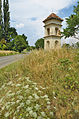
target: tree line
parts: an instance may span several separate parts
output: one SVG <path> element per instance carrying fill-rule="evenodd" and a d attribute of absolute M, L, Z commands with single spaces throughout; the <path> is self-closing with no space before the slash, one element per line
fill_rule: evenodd
<path fill-rule="evenodd" d="M 20 35 L 19 36 L 15 28 L 10 26 L 10 16 L 9 5 L 9 1 L 7 0 L 3 0 L 3 4 L 2 5 L 2 0 L 0 0 L 0 50 L 12 50 L 20 52 L 24 49 L 28 47 L 29 47 L 28 41 L 27 40 L 27 36 L 23 35 L 25 34 Z"/>

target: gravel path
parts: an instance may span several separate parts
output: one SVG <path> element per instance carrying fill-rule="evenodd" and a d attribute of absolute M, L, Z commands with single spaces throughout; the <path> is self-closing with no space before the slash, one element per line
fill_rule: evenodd
<path fill-rule="evenodd" d="M 0 57 L 0 68 L 2 68 L 14 62 L 18 61 L 18 60 L 23 58 L 25 56 L 22 54 L 20 54 L 18 55 L 6 56 Z"/>

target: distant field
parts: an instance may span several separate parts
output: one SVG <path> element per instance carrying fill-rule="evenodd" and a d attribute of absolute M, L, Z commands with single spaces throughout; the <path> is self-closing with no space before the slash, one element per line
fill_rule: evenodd
<path fill-rule="evenodd" d="M 18 53 L 14 51 L 10 51 L 0 50 L 0 56 L 5 56 L 17 54 Z"/>
<path fill-rule="evenodd" d="M 30 54 L 20 61 L 10 65 L 0 70 L 0 97 L 0 115 L 1 119 L 79 119 L 79 50 L 75 49 L 67 49 L 69 50 L 63 49 L 59 49 L 61 50 L 53 50 L 47 51 L 41 50 L 37 51 L 37 50 L 31 52 Z"/>

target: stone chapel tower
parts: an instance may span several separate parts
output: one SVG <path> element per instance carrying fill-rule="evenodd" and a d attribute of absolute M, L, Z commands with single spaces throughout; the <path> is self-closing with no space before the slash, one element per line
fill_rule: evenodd
<path fill-rule="evenodd" d="M 63 20 L 64 19 L 62 19 L 55 14 L 53 13 L 47 17 L 43 22 L 45 24 L 44 28 L 45 28 L 44 44 L 44 49 L 48 50 L 47 49 L 61 48 L 61 31 L 60 33 L 62 25 L 61 24 Z"/>

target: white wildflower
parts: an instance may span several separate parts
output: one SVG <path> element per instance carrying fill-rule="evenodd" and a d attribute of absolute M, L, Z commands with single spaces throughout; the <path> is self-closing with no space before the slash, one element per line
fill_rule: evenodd
<path fill-rule="evenodd" d="M 10 105 L 8 105 L 7 104 L 6 109 L 9 109 L 10 107 Z"/>
<path fill-rule="evenodd" d="M 6 112 L 4 116 L 7 117 L 10 115 L 9 112 Z"/>
<path fill-rule="evenodd" d="M 29 80 L 29 77 L 24 78 L 29 82 L 31 82 L 31 80 Z"/>
<path fill-rule="evenodd" d="M 36 94 L 33 94 L 34 98 L 38 100 L 39 98 L 40 97 Z"/>
<path fill-rule="evenodd" d="M 26 110 L 27 111 L 29 112 L 30 111 L 34 108 L 32 107 L 27 107 Z"/>
<path fill-rule="evenodd" d="M 54 98 L 55 99 L 56 99 L 55 95 Z"/>
<path fill-rule="evenodd" d="M 22 107 L 18 106 L 17 109 L 18 110 Z"/>
<path fill-rule="evenodd" d="M 22 79 L 20 78 L 19 78 L 18 81 Z"/>
<path fill-rule="evenodd" d="M 13 119 L 16 119 L 16 117 L 13 117 Z"/>
<path fill-rule="evenodd" d="M 50 116 L 52 116 L 53 118 L 54 114 L 53 112 L 52 112 L 50 112 Z"/>
<path fill-rule="evenodd" d="M 23 96 L 18 96 L 19 100 L 22 100 L 23 98 Z"/>
<path fill-rule="evenodd" d="M 41 89 L 44 87 L 40 86 Z"/>
<path fill-rule="evenodd" d="M 50 101 L 50 99 L 49 98 L 45 98 L 46 101 Z"/>
<path fill-rule="evenodd" d="M 39 93 L 43 92 L 39 90 L 38 93 Z"/>
<path fill-rule="evenodd" d="M 20 107 L 24 107 L 24 103 L 20 103 Z"/>
<path fill-rule="evenodd" d="M 37 119 L 43 119 L 43 117 L 42 116 L 38 116 Z"/>
<path fill-rule="evenodd" d="M 47 98 L 48 98 L 48 95 L 45 95 L 42 97 Z"/>
<path fill-rule="evenodd" d="M 16 74 L 15 77 L 18 77 L 19 75 L 20 74 Z"/>
<path fill-rule="evenodd" d="M 15 105 L 15 102 L 11 102 L 11 105 Z"/>
<path fill-rule="evenodd" d="M 31 79 L 29 77 L 25 77 L 26 81 L 27 80 Z"/>
<path fill-rule="evenodd" d="M 3 106 L 2 109 L 3 111 L 5 108 L 5 106 Z"/>
<path fill-rule="evenodd" d="M 29 96 L 28 99 L 31 100 L 34 98 L 31 96 Z"/>
<path fill-rule="evenodd" d="M 17 112 L 21 111 L 19 110 L 18 108 Z"/>
<path fill-rule="evenodd" d="M 39 87 L 44 90 L 47 88 L 43 88 L 42 86 Z"/>
<path fill-rule="evenodd" d="M 32 117 L 33 114 L 33 110 L 30 110 L 29 113 Z"/>
<path fill-rule="evenodd" d="M 36 112 L 32 112 L 34 113 L 32 114 L 34 118 L 37 118 L 37 113 Z"/>
<path fill-rule="evenodd" d="M 26 89 L 29 88 L 29 85 L 27 85 L 22 88 Z"/>
<path fill-rule="evenodd" d="M 50 109 L 50 105 L 48 105 L 47 107 L 48 111 Z"/>
<path fill-rule="evenodd" d="M 11 103 L 12 102 L 7 102 L 6 105 L 10 105 Z"/>
<path fill-rule="evenodd" d="M 46 116 L 45 112 L 41 112 L 41 114 L 44 118 Z"/>
<path fill-rule="evenodd" d="M 47 103 L 47 104 L 51 104 L 49 100 Z"/>
<path fill-rule="evenodd" d="M 17 100 L 16 103 L 19 103 L 20 101 L 21 100 Z"/>
<path fill-rule="evenodd" d="M 11 86 L 15 86 L 15 84 L 11 84 Z"/>
<path fill-rule="evenodd" d="M 16 84 L 16 87 L 20 87 L 22 85 L 20 84 Z"/>
<path fill-rule="evenodd" d="M 9 85 L 10 85 L 14 82 L 11 81 L 6 84 Z"/>
<path fill-rule="evenodd" d="M 53 95 L 55 95 L 55 92 L 53 90 Z"/>
<path fill-rule="evenodd" d="M 35 90 L 38 90 L 37 86 L 36 88 L 35 86 Z"/>
<path fill-rule="evenodd" d="M 56 111 L 56 107 L 52 107 L 55 109 Z"/>
<path fill-rule="evenodd" d="M 40 106 L 40 105 L 37 104 L 33 107 L 37 110 L 39 110 Z"/>
<path fill-rule="evenodd" d="M 34 82 L 33 84 L 36 85 L 38 84 Z"/>
<path fill-rule="evenodd" d="M 41 96 L 41 98 L 45 98 L 45 100 L 49 100 L 48 95 L 43 95 L 45 96 Z"/>
<path fill-rule="evenodd" d="M 5 83 L 4 86 L 3 84 L 1 88 L 4 89 L 5 87 Z"/>
<path fill-rule="evenodd" d="M 11 93 L 6 96 L 11 97 L 15 95 L 15 93 Z"/>
<path fill-rule="evenodd" d="M 19 92 L 18 90 L 16 94 L 20 94 L 21 93 L 21 89 Z"/>
<path fill-rule="evenodd" d="M 26 103 L 28 105 L 31 103 L 30 100 L 27 100 Z"/>

